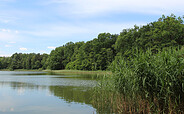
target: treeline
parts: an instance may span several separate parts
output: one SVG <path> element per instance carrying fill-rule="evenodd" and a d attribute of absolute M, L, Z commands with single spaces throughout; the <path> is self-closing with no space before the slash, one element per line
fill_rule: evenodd
<path fill-rule="evenodd" d="M 116 52 L 113 46 L 115 43 L 117 39 L 118 35 L 112 35 L 109 33 L 102 33 L 97 36 L 99 37 L 85 43 L 84 42 L 80 42 L 74 43 L 70 42 L 65 45 L 61 47 L 59 47 L 52 51 L 50 55 L 50 68 L 53 69 L 68 69 L 87 70 L 104 70 L 108 68 L 108 67 L 114 59 L 115 55 L 116 57 Z"/>
<path fill-rule="evenodd" d="M 89 70 L 107 70 L 111 64 L 116 58 L 121 57 L 128 57 L 133 54 L 135 49 L 139 49 L 145 51 L 149 48 L 152 52 L 157 53 L 161 49 L 172 46 L 182 46 L 184 43 L 184 26 L 183 21 L 181 17 L 177 17 L 173 15 L 165 17 L 164 15 L 156 21 L 148 24 L 144 26 L 139 27 L 135 25 L 134 28 L 129 29 L 125 29 L 119 34 L 102 33 L 98 35 L 98 37 L 90 41 L 84 42 L 75 42 L 77 43 L 70 42 L 66 44 L 51 51 L 50 55 L 44 54 L 43 55 L 37 54 L 23 54 L 19 53 L 19 54 L 15 53 L 10 57 L 5 58 L 5 57 L 0 58 L 0 69 L 4 69 L 8 68 L 13 69 L 50 69 L 54 70 L 63 69 Z"/>
<path fill-rule="evenodd" d="M 43 55 L 39 54 L 32 53 L 28 54 L 16 53 L 14 54 L 10 57 L 1 57 L 0 60 L 0 69 L 8 69 L 12 70 L 19 69 L 46 69 L 48 65 L 48 60 L 47 60 L 49 55 L 47 54 L 41 54 Z"/>

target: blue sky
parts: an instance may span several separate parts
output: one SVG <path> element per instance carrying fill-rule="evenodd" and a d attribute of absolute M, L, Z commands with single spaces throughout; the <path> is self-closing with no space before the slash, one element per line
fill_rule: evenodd
<path fill-rule="evenodd" d="M 18 52 L 19 53 L 50 53 L 50 51 L 56 47 L 61 46 L 70 41 L 74 42 L 83 41 L 88 41 L 93 39 L 97 37 L 99 33 L 108 32 L 114 34 L 119 34 L 123 29 L 128 28 L 132 28 L 135 24 L 139 26 L 155 21 L 164 14 L 164 15 L 168 16 L 172 13 L 178 16 L 183 16 L 184 6 L 183 8 L 184 2 L 183 0 L 0 0 L 0 56 L 10 56 L 14 53 Z"/>

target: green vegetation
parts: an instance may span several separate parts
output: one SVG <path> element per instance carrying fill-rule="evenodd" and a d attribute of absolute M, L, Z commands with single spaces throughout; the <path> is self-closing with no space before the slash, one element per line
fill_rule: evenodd
<path fill-rule="evenodd" d="M 105 76 L 99 85 L 96 89 L 94 96 L 94 104 L 98 103 L 97 107 L 103 114 L 108 108 L 111 113 L 177 113 L 183 113 L 184 111 L 184 58 L 183 39 L 183 35 L 184 27 L 183 22 L 180 18 L 176 19 L 172 14 L 171 17 L 164 18 L 164 16 L 157 21 L 144 26 L 139 29 L 136 25 L 134 29 L 126 30 L 121 33 L 116 42 L 115 48 L 118 52 L 116 57 L 111 66 L 111 69 L 114 75 Z"/>
<path fill-rule="evenodd" d="M 94 74 L 95 75 L 99 75 L 112 74 L 112 72 L 110 71 L 90 71 L 76 70 L 44 70 L 44 71 L 58 74 L 71 74 L 69 75 L 73 74 L 75 75 L 78 74 L 82 75 L 80 74 L 89 75 L 87 74 L 92 75 Z"/>
<path fill-rule="evenodd" d="M 7 69 L 12 70 L 21 69 L 25 69 L 30 70 L 30 69 L 34 70 L 38 69 L 42 70 L 40 69 L 46 69 L 47 65 L 47 60 L 49 55 L 47 54 L 37 54 L 33 53 L 29 54 L 16 53 L 14 54 L 10 57 L 1 57 L 0 60 L 0 69 Z"/>
<path fill-rule="evenodd" d="M 183 109 L 184 93 L 184 51 L 182 48 L 184 44 L 184 25 L 181 17 L 177 17 L 173 15 L 165 17 L 164 15 L 156 21 L 140 27 L 135 25 L 134 28 L 128 29 L 124 29 L 118 36 L 117 34 L 103 33 L 99 34 L 97 38 L 87 42 L 75 42 L 77 43 L 70 42 L 51 51 L 50 55 L 44 54 L 43 55 L 37 54 L 14 54 L 10 57 L 0 57 L 0 69 L 5 69 L 9 68 L 10 70 L 19 69 L 43 69 L 60 70 L 64 69 L 71 70 L 86 70 L 90 71 L 107 70 L 112 70 L 113 74 L 112 76 L 105 77 L 100 84 L 100 88 L 96 88 L 95 92 L 98 97 L 93 98 L 100 103 L 97 107 L 100 111 L 104 108 L 112 108 L 111 112 L 130 112 L 147 113 L 151 112 L 155 113 L 170 113 L 174 112 L 178 113 L 182 113 Z"/>
<path fill-rule="evenodd" d="M 98 37 L 91 41 L 85 42 L 87 43 L 81 42 L 75 42 L 77 43 L 70 42 L 63 46 L 59 47 L 52 51 L 51 51 L 50 55 L 44 54 L 43 55 L 39 54 L 33 54 L 35 53 L 29 54 L 16 53 L 9 57 L 4 57 L 0 58 L 0 69 L 8 69 L 12 70 L 19 69 L 44 69 L 59 70 L 63 69 L 82 70 L 91 70 L 95 71 L 100 70 L 106 70 L 111 63 L 113 61 L 116 54 L 114 49 L 113 46 L 118 36 L 119 35 L 112 35 L 109 33 L 103 33 L 98 35 Z"/>
<path fill-rule="evenodd" d="M 150 49 L 145 52 L 136 49 L 133 56 L 129 57 L 129 59 L 125 58 L 122 58 L 115 61 L 112 68 L 113 70 L 113 76 L 108 77 L 109 80 L 102 82 L 99 87 L 103 90 L 107 90 L 114 91 L 109 95 L 109 93 L 105 91 L 106 97 L 101 93 L 97 95 L 103 95 L 103 99 L 109 100 L 110 101 L 109 97 L 113 99 L 113 101 L 118 100 L 124 100 L 118 104 L 123 104 L 123 102 L 126 102 L 126 106 L 118 105 L 124 107 L 128 107 L 128 109 L 122 112 L 130 111 L 136 113 L 134 112 L 139 112 L 144 111 L 146 106 L 147 112 L 158 113 L 172 113 L 170 112 L 181 113 L 184 109 L 183 107 L 184 105 L 184 58 L 183 53 L 184 55 L 184 49 L 173 48 L 169 48 L 159 51 L 155 54 Z M 134 101 L 140 102 L 144 104 L 141 108 L 140 105 L 135 103 Z M 115 97 L 114 95 L 122 97 L 122 99 Z M 123 111 L 121 107 L 118 111 Z"/>
<path fill-rule="evenodd" d="M 172 15 L 167 17 L 163 16 L 156 21 L 143 26 L 139 27 L 135 25 L 133 29 L 124 29 L 120 34 L 100 33 L 97 38 L 94 38 L 93 40 L 85 42 L 75 42 L 77 43 L 70 42 L 66 43 L 66 44 L 51 51 L 50 55 L 44 54 L 37 54 L 33 53 L 29 54 L 16 53 L 9 57 L 0 57 L 0 69 L 8 69 L 12 70 L 19 69 L 43 69 L 60 70 L 64 69 L 81 70 L 90 70 L 94 71 L 101 70 L 109 70 L 109 67 L 114 60 L 119 57 L 129 57 L 136 48 L 143 50 L 145 52 L 148 48 L 155 52 L 166 47 L 175 46 L 183 46 L 184 42 L 184 28 L 183 21 L 181 17 L 176 18 L 176 16 Z"/>

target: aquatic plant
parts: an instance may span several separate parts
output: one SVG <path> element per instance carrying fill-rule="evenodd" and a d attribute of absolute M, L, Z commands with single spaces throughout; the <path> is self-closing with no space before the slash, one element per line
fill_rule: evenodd
<path fill-rule="evenodd" d="M 138 112 L 143 111 L 143 107 L 147 107 L 146 110 L 154 113 L 170 113 L 175 112 L 180 113 L 184 111 L 184 102 L 183 104 L 184 98 L 184 49 L 175 48 L 171 47 L 166 49 L 158 50 L 156 54 L 154 50 L 148 49 L 146 52 L 136 49 L 132 52 L 134 54 L 128 58 L 120 58 L 115 60 L 112 66 L 113 75 L 111 76 L 109 85 L 104 86 L 100 88 L 110 88 L 107 86 L 111 86 L 112 90 L 113 90 L 119 93 L 121 97 L 119 98 L 115 98 L 114 101 L 118 100 L 122 102 L 116 107 L 122 107 L 121 104 L 122 103 L 125 103 L 127 108 L 128 106 L 133 112 Z M 104 81 L 99 85 L 104 85 L 104 82 L 108 83 Z M 140 106 L 141 102 L 144 105 Z M 136 109 L 134 111 L 132 109 Z"/>

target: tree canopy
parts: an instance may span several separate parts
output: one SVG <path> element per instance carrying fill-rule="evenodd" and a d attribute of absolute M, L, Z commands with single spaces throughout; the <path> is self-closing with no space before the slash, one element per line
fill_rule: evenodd
<path fill-rule="evenodd" d="M 178 18 L 173 14 L 170 16 L 163 16 L 156 21 L 140 27 L 135 25 L 133 28 L 127 29 L 122 30 L 119 35 L 117 34 L 104 33 L 100 33 L 97 38 L 94 38 L 93 40 L 85 42 L 69 42 L 62 46 L 58 47 L 54 50 L 52 50 L 50 54 L 38 54 L 32 53 L 28 54 L 16 53 L 9 57 L 0 57 L 0 69 L 6 69 L 8 68 L 13 70 L 16 69 L 50 69 L 54 70 L 63 69 L 89 70 L 104 70 L 108 69 L 109 65 L 114 61 L 116 57 L 122 56 L 127 57 L 133 54 L 133 50 L 137 48 L 146 51 L 148 48 L 157 53 L 157 50 L 172 46 L 184 46 L 184 29 L 183 18 L 179 17 Z"/>

